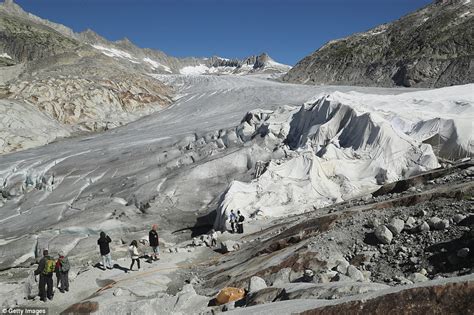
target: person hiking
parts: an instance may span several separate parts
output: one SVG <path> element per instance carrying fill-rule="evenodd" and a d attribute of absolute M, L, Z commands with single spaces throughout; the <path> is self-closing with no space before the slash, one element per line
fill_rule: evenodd
<path fill-rule="evenodd" d="M 53 297 L 53 274 L 55 270 L 55 266 L 56 262 L 53 258 L 50 257 L 47 249 L 43 249 L 43 258 L 39 261 L 38 268 L 34 272 L 34 276 L 39 275 L 39 295 L 41 301 L 46 302 L 46 298 L 52 301 Z"/>
<path fill-rule="evenodd" d="M 217 237 L 218 237 L 217 233 L 213 228 L 210 232 L 211 242 L 211 247 L 217 246 Z"/>
<path fill-rule="evenodd" d="M 230 211 L 229 219 L 231 227 L 231 232 L 234 233 L 236 232 L 236 229 L 237 217 L 233 210 Z"/>
<path fill-rule="evenodd" d="M 60 282 L 60 292 L 63 293 L 66 291 L 69 291 L 69 280 L 68 275 L 70 268 L 69 260 L 68 259 L 65 255 L 63 251 L 60 251 L 58 255 L 59 256 L 56 262 L 55 270 Z"/>
<path fill-rule="evenodd" d="M 102 257 L 103 270 L 110 269 L 112 269 L 112 259 L 111 257 L 109 243 L 111 243 L 111 239 L 104 231 L 100 232 L 100 237 L 97 242 L 99 246 L 100 250 L 100 253 Z"/>
<path fill-rule="evenodd" d="M 158 260 L 159 250 L 159 237 L 157 231 L 157 224 L 153 224 L 152 228 L 149 233 L 149 244 L 152 248 L 152 259 L 154 260 Z"/>
<path fill-rule="evenodd" d="M 242 234 L 243 232 L 243 223 L 245 219 L 245 218 L 241 213 L 240 211 L 237 211 L 237 215 L 238 219 L 237 224 L 237 233 Z"/>
<path fill-rule="evenodd" d="M 55 266 L 55 271 L 57 282 L 56 288 L 59 290 L 60 286 L 61 279 L 61 275 L 59 271 L 59 262 L 57 259 Z"/>
<path fill-rule="evenodd" d="M 138 270 L 140 270 L 140 263 L 138 249 L 138 245 L 136 240 L 133 240 L 130 245 L 129 247 L 129 251 L 132 261 L 129 270 L 132 271 L 135 261 L 137 262 Z"/>

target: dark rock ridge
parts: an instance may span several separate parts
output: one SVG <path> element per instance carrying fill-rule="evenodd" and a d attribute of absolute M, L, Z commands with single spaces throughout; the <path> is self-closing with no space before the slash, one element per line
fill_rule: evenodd
<path fill-rule="evenodd" d="M 320 307 L 300 313 L 306 315 L 329 314 L 434 314 L 472 314 L 474 311 L 474 299 L 472 299 L 474 292 L 474 282 L 470 281 L 460 282 L 456 283 L 441 284 L 430 286 L 423 286 L 411 288 L 365 300 L 363 299 L 350 301 L 334 305 Z"/>
<path fill-rule="evenodd" d="M 15 63 L 19 63 L 44 58 L 73 50 L 81 45 L 74 37 L 66 36 L 61 32 L 54 28 L 54 23 L 47 24 L 43 20 L 38 18 L 34 19 L 15 4 L 10 2 L 7 2 L 2 5 L 0 3 L 0 53 L 6 53 L 12 58 Z"/>
<path fill-rule="evenodd" d="M 474 82 L 474 62 L 473 55 L 474 33 L 473 4 L 468 0 L 439 0 L 392 23 L 381 25 L 363 33 L 358 33 L 345 38 L 329 42 L 313 53 L 303 59 L 284 76 L 283 80 L 288 82 L 314 84 L 364 85 L 373 86 L 440 87 Z"/>

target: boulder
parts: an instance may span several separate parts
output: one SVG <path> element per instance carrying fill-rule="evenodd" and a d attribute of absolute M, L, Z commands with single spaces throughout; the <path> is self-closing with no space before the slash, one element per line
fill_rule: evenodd
<path fill-rule="evenodd" d="M 457 223 L 456 224 L 460 222 L 466 218 L 467 217 L 461 214 L 455 214 L 453 217 L 453 222 Z"/>
<path fill-rule="evenodd" d="M 444 230 L 448 228 L 449 228 L 450 225 L 449 220 L 445 219 L 444 220 L 440 220 L 442 221 L 436 223 L 435 225 L 435 229 L 440 230 Z"/>
<path fill-rule="evenodd" d="M 192 243 L 193 246 L 201 246 L 203 244 L 202 240 L 198 239 L 199 238 L 194 237 Z"/>
<path fill-rule="evenodd" d="M 403 220 L 397 218 L 393 218 L 389 223 L 387 226 L 387 227 L 392 233 L 395 236 L 400 234 L 404 228 L 405 223 L 404 222 Z"/>
<path fill-rule="evenodd" d="M 284 286 L 286 284 L 290 282 L 290 280 L 291 268 L 282 268 L 284 269 L 280 269 L 274 276 L 273 279 L 272 286 L 276 287 L 280 286 Z"/>
<path fill-rule="evenodd" d="M 334 270 L 342 274 L 346 274 L 347 272 L 347 268 L 348 268 L 350 264 L 347 260 L 343 258 L 336 261 L 337 264 Z"/>
<path fill-rule="evenodd" d="M 179 293 L 178 292 L 174 298 L 177 298 L 173 305 L 173 311 L 170 313 L 177 314 L 188 314 L 196 312 L 201 309 L 205 308 L 209 301 L 208 297 L 199 295 L 196 292 L 192 284 L 185 284 Z M 142 304 L 142 301 L 137 302 Z M 149 312 L 142 312 L 145 313 L 151 313 Z M 241 290 L 240 292 L 244 290 L 239 289 Z"/>
<path fill-rule="evenodd" d="M 420 273 L 414 273 L 410 275 L 408 279 L 414 283 L 423 282 L 430 280 L 424 275 Z"/>
<path fill-rule="evenodd" d="M 406 227 L 410 229 L 414 227 L 416 223 L 416 222 L 415 218 L 414 218 L 410 216 L 411 217 L 408 217 L 405 223 Z"/>
<path fill-rule="evenodd" d="M 231 252 L 235 251 L 240 249 L 240 245 L 238 242 L 231 240 L 228 240 L 221 242 L 221 248 L 224 253 Z"/>
<path fill-rule="evenodd" d="M 245 296 L 245 292 L 243 289 L 231 287 L 224 287 L 218 294 L 216 298 L 216 303 L 219 305 L 227 304 L 227 303 L 240 300 L 244 298 Z"/>
<path fill-rule="evenodd" d="M 425 210 L 421 209 L 417 214 L 418 217 L 423 217 L 427 215 L 427 212 Z"/>
<path fill-rule="evenodd" d="M 347 272 L 346 275 L 350 277 L 352 280 L 357 281 L 361 281 L 365 280 L 364 276 L 361 271 L 356 268 L 355 266 L 351 265 L 347 268 Z"/>
<path fill-rule="evenodd" d="M 432 217 L 428 219 L 427 222 L 429 226 L 432 230 L 436 230 L 437 229 L 436 226 L 438 224 L 441 222 L 441 219 L 437 217 Z"/>
<path fill-rule="evenodd" d="M 384 225 L 380 225 L 382 226 L 377 227 L 374 232 L 376 237 L 381 243 L 386 244 L 390 244 L 392 240 L 393 236 L 392 232 Z"/>
<path fill-rule="evenodd" d="M 375 218 L 372 218 L 368 220 L 367 225 L 370 228 L 375 228 L 382 224 L 381 223 L 379 219 Z"/>
<path fill-rule="evenodd" d="M 249 293 L 252 293 L 258 291 L 267 287 L 265 280 L 257 276 L 253 276 L 249 281 L 248 290 Z"/>
<path fill-rule="evenodd" d="M 423 232 L 428 232 L 430 229 L 430 227 L 428 223 L 424 221 L 417 227 L 417 231 L 422 233 Z"/>

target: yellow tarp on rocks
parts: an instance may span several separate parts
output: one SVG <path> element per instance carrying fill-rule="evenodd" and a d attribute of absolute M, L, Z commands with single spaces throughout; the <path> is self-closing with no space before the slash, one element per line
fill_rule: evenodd
<path fill-rule="evenodd" d="M 219 293 L 216 298 L 216 301 L 217 305 L 220 305 L 239 300 L 245 297 L 245 293 L 244 289 L 229 287 L 227 287 L 222 289 Z"/>

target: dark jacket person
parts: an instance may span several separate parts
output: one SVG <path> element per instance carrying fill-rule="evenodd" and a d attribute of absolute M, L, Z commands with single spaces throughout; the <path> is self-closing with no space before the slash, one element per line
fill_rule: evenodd
<path fill-rule="evenodd" d="M 53 297 L 53 274 L 55 270 L 56 261 L 48 255 L 48 250 L 45 249 L 43 252 L 43 258 L 39 262 L 38 268 L 34 272 L 35 275 L 39 275 L 39 294 L 41 301 L 46 302 L 46 298 L 52 301 Z"/>
<path fill-rule="evenodd" d="M 102 261 L 104 270 L 107 268 L 108 269 L 112 269 L 112 259 L 110 253 L 110 249 L 109 244 L 111 241 L 110 236 L 106 235 L 104 231 L 100 232 L 100 238 L 99 238 L 97 243 L 98 243 L 100 249 L 100 253 L 102 257 Z"/>
<path fill-rule="evenodd" d="M 152 259 L 154 260 L 158 260 L 159 250 L 159 237 L 157 231 L 157 224 L 153 224 L 152 228 L 149 233 L 149 243 L 151 248 L 152 246 Z"/>

